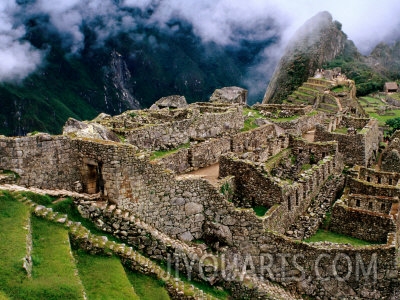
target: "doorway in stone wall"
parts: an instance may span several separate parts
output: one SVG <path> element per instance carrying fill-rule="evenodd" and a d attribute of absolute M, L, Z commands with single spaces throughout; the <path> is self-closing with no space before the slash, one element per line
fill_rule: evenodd
<path fill-rule="evenodd" d="M 84 177 L 85 179 L 84 186 L 86 190 L 85 192 L 89 194 L 94 194 L 98 192 L 98 186 L 97 181 L 98 183 L 97 176 L 98 178 L 97 166 L 95 165 L 87 164 L 86 167 L 86 173 Z"/>
<path fill-rule="evenodd" d="M 89 194 L 94 194 L 99 192 L 100 190 L 103 194 L 104 192 L 104 182 L 102 176 L 102 163 L 89 160 L 85 160 L 84 163 L 82 175 L 83 180 L 84 192 L 85 192 Z"/>

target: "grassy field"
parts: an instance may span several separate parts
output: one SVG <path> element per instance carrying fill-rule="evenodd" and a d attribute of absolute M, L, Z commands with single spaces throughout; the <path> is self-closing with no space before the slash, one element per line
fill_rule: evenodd
<path fill-rule="evenodd" d="M 319 229 L 316 234 L 309 238 L 303 241 L 308 242 L 321 242 L 326 241 L 334 243 L 343 244 L 350 244 L 354 246 L 364 246 L 373 244 L 373 243 L 355 238 L 340 234 L 332 232 L 327 230 Z"/>
<path fill-rule="evenodd" d="M 157 279 L 137 272 L 134 272 L 130 270 L 125 270 L 130 282 L 134 289 L 136 293 L 140 298 L 142 300 L 169 300 L 170 298 L 167 292 L 164 288 L 164 283 Z"/>
<path fill-rule="evenodd" d="M 77 250 L 79 251 L 74 251 L 74 256 L 77 262 L 78 271 L 86 292 L 88 299 L 133 299 L 131 300 L 140 299 L 133 289 L 131 284 L 126 275 L 123 266 L 118 258 L 114 256 L 110 257 L 102 256 L 97 256 L 91 255 L 83 251 Z"/>
<path fill-rule="evenodd" d="M 22 267 L 22 259 L 26 254 L 26 237 L 27 231 L 25 228 L 29 221 L 30 213 L 28 208 L 24 205 L 13 200 L 12 196 L 9 193 L 5 192 L 0 196 L 0 242 L 0 283 L 0 293 L 14 299 L 22 283 L 28 280 L 25 272 Z"/>
<path fill-rule="evenodd" d="M 376 118 L 379 122 L 379 126 L 385 126 L 385 122 L 390 119 L 396 118 L 400 117 L 400 109 L 391 110 L 387 110 L 382 114 L 378 114 L 379 107 L 380 108 L 386 106 L 386 103 L 382 102 L 380 99 L 369 96 L 364 96 L 359 99 L 360 104 L 361 104 L 364 109 L 370 116 L 371 117 Z"/>
<path fill-rule="evenodd" d="M 76 272 L 76 265 L 71 253 L 68 231 L 60 225 L 52 223 L 38 217 L 32 216 L 33 248 L 32 256 L 33 266 L 32 281 L 24 286 L 27 295 L 22 298 L 27 299 L 83 299 L 83 287 Z"/>

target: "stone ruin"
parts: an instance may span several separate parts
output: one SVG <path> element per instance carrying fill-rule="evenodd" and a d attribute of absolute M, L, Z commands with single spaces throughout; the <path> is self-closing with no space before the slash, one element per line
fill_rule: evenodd
<path fill-rule="evenodd" d="M 264 122 L 244 132 L 244 124 L 249 120 L 242 92 L 240 98 L 212 96 L 213 101 L 173 107 L 169 104 L 163 108 L 129 111 L 117 116 L 102 115 L 89 122 L 67 121 L 62 137 L 42 134 L 25 137 L 0 137 L 0 170 L 13 170 L 18 177 L 0 176 L 0 180 L 15 181 L 18 185 L 46 189 L 61 189 L 99 196 L 103 202 L 78 199 L 76 203 L 80 212 L 100 228 L 113 234 L 129 245 L 136 247 L 153 260 L 164 261 L 172 258 L 182 272 L 187 272 L 187 261 L 197 265 L 206 254 L 214 263 L 226 259 L 227 269 L 217 263 L 209 265 L 215 276 L 206 279 L 213 284 L 221 284 L 232 291 L 236 298 L 268 298 L 280 291 L 289 299 L 299 299 L 302 294 L 323 299 L 393 298 L 399 290 L 399 235 L 398 222 L 399 172 L 371 170 L 381 136 L 375 120 L 337 114 L 333 116 L 314 111 L 311 106 L 281 105 L 257 105 L 252 108 L 252 114 L 260 113 Z M 364 247 L 327 243 L 306 243 L 301 240 L 314 234 L 330 213 L 329 228 L 333 231 L 362 239 L 378 244 Z M 219 163 L 219 180 L 215 183 L 187 172 Z M 238 274 L 227 266 L 244 266 L 247 280 L 236 280 L 226 274 Z M 315 142 L 304 141 L 301 135 L 315 128 Z M 199 269 L 193 268 L 191 276 L 202 279 Z M 272 282 L 282 286 L 273 293 L 269 286 Z M 256 214 L 255 207 L 265 208 L 264 213 Z M 354 167 L 343 174 L 344 164 Z M 276 113 L 289 121 L 275 120 Z M 161 157 L 151 157 L 161 151 L 166 153 Z M 356 134 L 348 132 L 347 128 L 355 128 Z"/>

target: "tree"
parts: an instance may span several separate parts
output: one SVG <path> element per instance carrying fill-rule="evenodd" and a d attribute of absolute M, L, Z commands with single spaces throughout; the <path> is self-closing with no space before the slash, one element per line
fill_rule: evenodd
<path fill-rule="evenodd" d="M 390 119 L 386 121 L 386 125 L 390 126 L 391 129 L 390 129 L 389 133 L 392 134 L 397 130 L 400 130 L 400 117 L 396 118 Z"/>

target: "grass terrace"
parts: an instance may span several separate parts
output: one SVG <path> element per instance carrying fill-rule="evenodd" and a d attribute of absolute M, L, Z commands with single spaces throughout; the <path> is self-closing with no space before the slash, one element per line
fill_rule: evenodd
<path fill-rule="evenodd" d="M 183 144 L 179 146 L 176 148 L 169 150 L 161 150 L 155 151 L 151 154 L 150 159 L 151 160 L 159 159 L 171 154 L 178 152 L 180 149 L 184 149 L 184 148 L 188 149 L 190 146 L 190 142 Z"/>
<path fill-rule="evenodd" d="M 108 299 L 133 299 L 131 300 L 142 299 L 136 293 L 130 282 L 120 261 L 117 257 L 113 256 L 110 257 L 106 256 L 91 255 L 81 250 L 76 250 L 74 253 L 80 277 L 84 286 L 88 299 L 105 299 L 106 294 Z"/>
<path fill-rule="evenodd" d="M 243 111 L 243 116 L 245 116 L 244 126 L 241 130 L 241 132 L 243 132 L 251 130 L 259 127 L 256 123 L 255 125 L 255 120 L 258 119 L 263 118 L 261 119 L 265 119 L 267 118 L 263 115 L 257 110 L 256 109 L 244 108 Z M 250 113 L 250 117 L 249 115 Z"/>
<path fill-rule="evenodd" d="M 340 244 L 349 244 L 353 246 L 364 246 L 373 245 L 374 243 L 347 236 L 345 235 L 333 232 L 323 229 L 319 229 L 316 233 L 316 234 L 309 238 L 305 240 L 304 241 L 308 243 L 315 242 L 330 242 Z"/>

